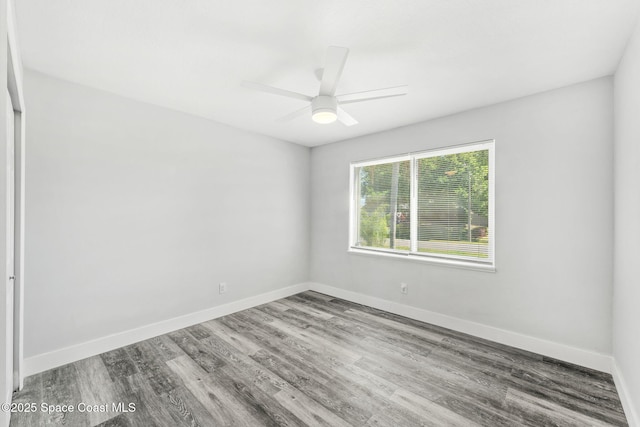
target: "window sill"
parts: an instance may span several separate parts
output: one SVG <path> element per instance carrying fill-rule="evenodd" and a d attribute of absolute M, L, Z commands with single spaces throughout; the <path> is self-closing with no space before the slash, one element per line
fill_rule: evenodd
<path fill-rule="evenodd" d="M 383 257 L 393 259 L 398 259 L 413 262 L 421 262 L 440 266 L 464 269 L 487 272 L 497 272 L 494 264 L 483 264 L 458 260 L 446 259 L 441 259 L 434 257 L 421 256 L 410 254 L 404 254 L 394 253 L 382 250 L 378 250 L 362 249 L 351 247 L 348 252 L 355 255 L 360 255 L 378 257 Z"/>

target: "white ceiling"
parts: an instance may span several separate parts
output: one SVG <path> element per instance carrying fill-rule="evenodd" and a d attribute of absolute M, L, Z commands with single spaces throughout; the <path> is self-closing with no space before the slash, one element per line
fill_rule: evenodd
<path fill-rule="evenodd" d="M 635 21 L 638 0 L 301 0 L 242 0 L 224 1 L 202 0 L 16 0 L 19 36 L 24 66 L 50 75 L 296 143 L 314 146 L 401 126 L 614 73 Z M 319 125 L 304 116 L 286 124 L 274 120 L 306 105 L 300 101 L 252 91 L 239 86 L 244 79 L 313 95 L 317 94 L 319 86 L 313 71 L 323 66 L 325 50 L 330 45 L 349 47 L 350 53 L 337 94 L 408 84 L 409 95 L 344 106 L 360 123 L 349 128 L 341 124 Z"/>

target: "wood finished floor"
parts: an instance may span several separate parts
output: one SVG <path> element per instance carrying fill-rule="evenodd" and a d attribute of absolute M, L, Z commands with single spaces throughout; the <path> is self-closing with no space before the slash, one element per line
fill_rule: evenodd
<path fill-rule="evenodd" d="M 25 380 L 25 388 L 14 396 L 14 403 L 59 404 L 107 404 L 110 412 L 13 413 L 10 426 L 66 425 L 71 426 L 273 426 L 277 425 L 378 426 L 627 426 L 617 392 L 609 375 L 312 292 L 307 292 L 194 326 L 31 376 Z M 113 411 L 112 402 L 135 403 L 136 412 Z"/>

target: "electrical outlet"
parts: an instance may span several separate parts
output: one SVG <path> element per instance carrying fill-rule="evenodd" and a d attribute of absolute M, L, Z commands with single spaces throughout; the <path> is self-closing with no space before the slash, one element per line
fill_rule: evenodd
<path fill-rule="evenodd" d="M 408 285 L 405 283 L 401 283 L 400 285 L 400 289 L 402 294 L 408 294 Z"/>
<path fill-rule="evenodd" d="M 227 283 L 225 282 L 223 282 L 219 284 L 219 293 L 222 294 L 227 292 Z"/>

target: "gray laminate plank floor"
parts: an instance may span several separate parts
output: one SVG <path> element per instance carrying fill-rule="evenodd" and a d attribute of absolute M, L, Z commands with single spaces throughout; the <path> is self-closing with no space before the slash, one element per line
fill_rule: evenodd
<path fill-rule="evenodd" d="M 75 426 L 411 426 L 627 426 L 622 406 L 610 375 L 313 292 L 304 293 L 210 321 L 28 377 L 23 390 L 15 394 L 13 402 L 36 405 L 36 412 L 13 413 L 10 426 L 68 425 Z M 52 410 L 42 412 L 42 403 Z"/>

